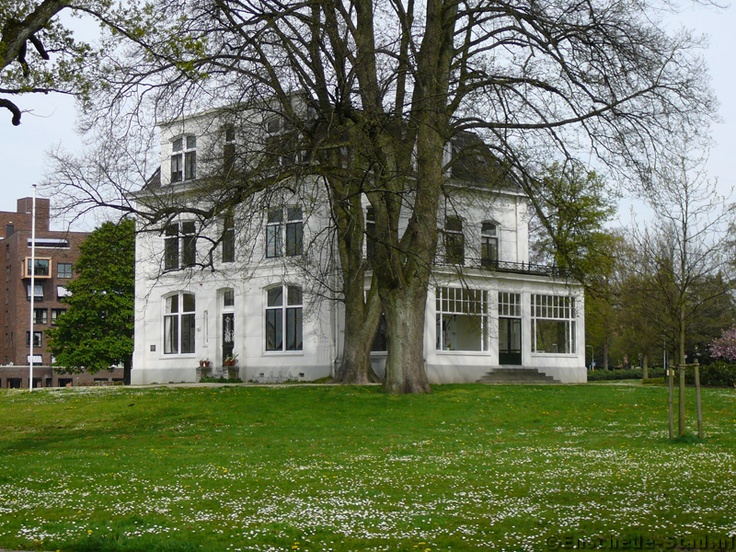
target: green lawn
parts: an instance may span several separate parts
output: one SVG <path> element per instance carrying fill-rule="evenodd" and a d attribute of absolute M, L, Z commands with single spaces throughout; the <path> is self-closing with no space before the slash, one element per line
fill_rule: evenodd
<path fill-rule="evenodd" d="M 652 385 L 588 385 L 574 386 L 437 386 L 429 396 L 387 396 L 376 387 L 291 386 L 277 387 L 89 388 L 0 392 L 0 548 L 131 551 L 344 550 L 539 550 L 572 548 L 704 548 L 736 546 L 736 392 L 732 389 L 704 389 L 703 394 L 706 439 L 667 440 L 666 389 Z M 694 432 L 694 407 L 689 393 L 689 425 Z"/>

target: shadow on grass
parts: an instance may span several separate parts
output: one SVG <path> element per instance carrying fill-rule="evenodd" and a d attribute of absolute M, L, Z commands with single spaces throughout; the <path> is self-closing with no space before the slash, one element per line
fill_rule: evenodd
<path fill-rule="evenodd" d="M 695 434 L 687 432 L 685 434 L 667 440 L 671 443 L 677 445 L 689 445 L 702 444 L 706 442 L 706 439 L 702 439 Z"/>
<path fill-rule="evenodd" d="M 204 550 L 201 545 L 185 542 L 162 535 L 149 535 L 137 537 L 130 537 L 123 535 L 107 535 L 105 536 L 92 536 L 82 541 L 65 546 L 65 551 L 77 552 L 200 552 Z"/>

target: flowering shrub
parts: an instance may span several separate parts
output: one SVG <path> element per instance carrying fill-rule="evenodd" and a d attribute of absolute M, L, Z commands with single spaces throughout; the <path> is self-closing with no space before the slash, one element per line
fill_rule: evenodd
<path fill-rule="evenodd" d="M 722 331 L 721 337 L 713 340 L 710 345 L 710 350 L 712 357 L 732 361 L 736 360 L 736 326 L 732 326 L 731 328 Z"/>

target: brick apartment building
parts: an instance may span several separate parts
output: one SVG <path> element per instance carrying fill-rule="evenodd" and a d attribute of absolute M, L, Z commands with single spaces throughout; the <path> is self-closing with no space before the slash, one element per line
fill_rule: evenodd
<path fill-rule="evenodd" d="M 0 255 L 5 281 L 0 290 L 2 301 L 0 316 L 3 338 L 0 342 L 0 388 L 28 387 L 31 338 L 33 342 L 34 387 L 49 387 L 92 384 L 96 381 L 110 383 L 122 379 L 122 369 L 94 374 L 58 374 L 51 368 L 52 358 L 46 347 L 45 330 L 54 325 L 67 308 L 61 301 L 66 292 L 66 286 L 73 277 L 73 266 L 79 254 L 79 246 L 89 234 L 84 232 L 56 231 L 50 229 L 50 200 L 36 198 L 35 267 L 35 286 L 31 291 L 32 198 L 18 199 L 16 212 L 0 212 L 0 239 L 3 249 Z M 30 293 L 34 293 L 33 336 L 30 330 Z"/>

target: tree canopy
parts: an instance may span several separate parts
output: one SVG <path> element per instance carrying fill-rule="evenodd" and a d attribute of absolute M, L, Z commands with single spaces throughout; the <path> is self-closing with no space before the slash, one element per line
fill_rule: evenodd
<path fill-rule="evenodd" d="M 47 331 L 49 347 L 55 358 L 55 369 L 74 373 L 83 370 L 93 373 L 123 363 L 127 378 L 133 350 L 135 239 L 135 225 L 133 220 L 124 220 L 118 224 L 107 222 L 91 233 L 80 247 L 80 256 L 74 267 L 77 276 L 66 286 L 70 294 L 63 300 L 68 306 L 68 311 L 59 317 L 57 325 Z"/>

